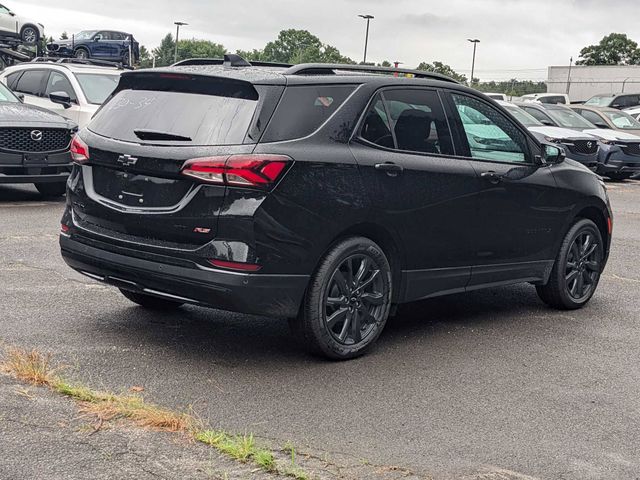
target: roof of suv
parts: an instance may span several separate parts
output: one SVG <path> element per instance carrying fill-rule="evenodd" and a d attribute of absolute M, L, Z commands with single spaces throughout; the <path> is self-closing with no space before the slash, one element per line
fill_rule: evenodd
<path fill-rule="evenodd" d="M 324 64 L 303 64 L 292 66 L 272 65 L 254 66 L 235 55 L 231 61 L 226 55 L 224 60 L 211 59 L 207 62 L 200 63 L 180 62 L 173 66 L 125 73 L 126 76 L 149 72 L 170 73 L 181 73 L 193 75 L 219 77 L 244 81 L 254 84 L 299 84 L 328 83 L 361 83 L 374 82 L 382 80 L 388 82 L 413 82 L 422 83 L 426 80 L 459 84 L 456 81 L 444 75 L 432 72 L 360 65 Z"/>
<path fill-rule="evenodd" d="M 88 73 L 95 73 L 119 75 L 123 71 L 114 67 L 107 67 L 88 65 L 67 63 L 49 62 L 29 62 L 27 63 L 23 63 L 8 67 L 4 71 L 6 72 L 17 71 L 29 69 L 54 69 L 60 71 L 65 71 Z"/>

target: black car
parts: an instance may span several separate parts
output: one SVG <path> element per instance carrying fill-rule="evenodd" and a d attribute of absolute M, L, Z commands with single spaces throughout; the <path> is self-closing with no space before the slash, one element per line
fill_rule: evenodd
<path fill-rule="evenodd" d="M 57 41 L 47 44 L 47 50 L 51 56 L 68 57 L 75 57 L 81 59 L 90 59 L 103 60 L 115 62 L 120 62 L 126 65 L 131 65 L 136 64 L 139 60 L 139 43 L 134 39 L 133 35 L 125 32 L 106 30 L 92 30 L 90 31 L 82 31 L 77 34 L 73 35 L 71 39 Z"/>
<path fill-rule="evenodd" d="M 0 82 L 0 184 L 34 183 L 39 192 L 47 196 L 57 196 L 65 194 L 65 185 L 72 166 L 69 150 L 72 137 L 77 130 L 76 124 L 61 116 L 45 109 L 23 104 L 21 100 L 3 84 Z"/>
<path fill-rule="evenodd" d="M 125 297 L 145 307 L 165 309 L 187 303 L 287 319 L 312 349 L 337 360 L 364 353 L 380 335 L 395 304 L 523 281 L 534 284 L 545 303 L 564 310 L 583 307 L 593 295 L 608 256 L 613 220 L 604 183 L 582 164 L 565 159 L 559 147 L 540 143 L 501 107 L 477 92 L 438 74 L 375 67 L 310 64 L 286 68 L 255 67 L 231 57 L 223 65 L 189 66 L 124 73 L 114 95 L 73 142 L 72 154 L 77 164 L 68 183 L 67 207 L 62 220 L 60 243 L 64 260 L 77 271 L 120 288 Z M 478 125 L 463 124 L 459 111 L 480 119 Z"/>

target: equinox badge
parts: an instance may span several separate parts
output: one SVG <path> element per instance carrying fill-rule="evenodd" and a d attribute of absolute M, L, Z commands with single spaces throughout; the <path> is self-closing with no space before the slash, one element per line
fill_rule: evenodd
<path fill-rule="evenodd" d="M 127 154 L 123 155 L 120 155 L 118 159 L 117 158 L 117 163 L 118 163 L 124 166 L 133 166 L 137 163 L 138 159 L 138 158 L 132 156 Z"/>

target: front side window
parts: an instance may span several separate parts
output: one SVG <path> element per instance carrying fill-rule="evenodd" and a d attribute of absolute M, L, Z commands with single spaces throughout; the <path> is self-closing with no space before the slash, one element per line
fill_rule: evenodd
<path fill-rule="evenodd" d="M 634 118 L 630 115 L 624 112 L 605 111 L 605 114 L 609 119 L 615 126 L 616 128 L 623 129 L 633 129 L 635 130 L 640 129 L 640 123 Z"/>
<path fill-rule="evenodd" d="M 524 163 L 528 161 L 528 153 L 527 138 L 517 127 L 514 123 L 493 107 L 477 99 L 464 95 L 452 94 L 453 100 L 459 114 L 468 143 L 471 157 L 476 159 L 505 162 Z"/>
<path fill-rule="evenodd" d="M 528 113 L 537 120 L 543 124 L 548 125 L 554 125 L 554 122 L 544 113 L 535 108 L 523 106 L 523 110 Z"/>
<path fill-rule="evenodd" d="M 72 86 L 66 76 L 56 71 L 50 73 L 45 92 L 46 97 L 47 96 L 52 93 L 57 92 L 63 92 L 67 94 L 70 98 L 72 102 L 77 102 L 77 98 Z"/>
<path fill-rule="evenodd" d="M 19 102 L 19 100 L 4 84 L 0 83 L 0 102 L 20 103 Z"/>
<path fill-rule="evenodd" d="M 381 94 L 377 94 L 363 122 L 360 133 L 361 138 L 373 144 L 388 148 L 395 148 L 394 138 L 391 131 L 391 127 L 389 121 Z"/>
<path fill-rule="evenodd" d="M 568 128 L 588 129 L 596 127 L 593 124 L 569 108 L 564 107 L 560 108 L 546 110 L 548 114 L 559 126 Z"/>
<path fill-rule="evenodd" d="M 0 5 L 0 14 L 9 14 L 10 12 L 10 10 L 2 5 Z"/>
<path fill-rule="evenodd" d="M 580 115 L 586 119 L 586 120 L 595 125 L 602 124 L 606 124 L 606 123 L 598 114 L 592 111 L 588 110 L 576 110 Z"/>
<path fill-rule="evenodd" d="M 44 77 L 48 72 L 41 70 L 26 70 L 16 84 L 15 91 L 36 96 L 42 96 L 43 92 L 42 87 Z"/>

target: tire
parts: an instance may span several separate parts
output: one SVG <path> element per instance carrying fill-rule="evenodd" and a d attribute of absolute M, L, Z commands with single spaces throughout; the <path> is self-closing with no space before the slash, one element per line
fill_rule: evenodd
<path fill-rule="evenodd" d="M 90 54 L 88 50 L 84 48 L 77 48 L 75 52 L 74 57 L 80 59 L 88 59 L 90 58 Z"/>
<path fill-rule="evenodd" d="M 122 62 L 123 66 L 131 66 L 128 52 L 123 53 Z"/>
<path fill-rule="evenodd" d="M 335 360 L 345 360 L 361 356 L 370 349 L 382 332 L 387 322 L 391 305 L 392 283 L 391 269 L 387 258 L 381 248 L 375 242 L 363 237 L 353 237 L 340 242 L 336 245 L 324 256 L 310 281 L 299 316 L 292 322 L 292 329 L 299 334 L 309 350 Z"/>
<path fill-rule="evenodd" d="M 153 296 L 121 289 L 120 292 L 130 301 L 150 310 L 176 310 L 184 304 L 181 302 L 173 301 Z"/>
<path fill-rule="evenodd" d="M 627 173 L 610 173 L 605 176 L 607 176 L 611 179 L 615 181 L 623 181 L 632 177 L 633 173 L 629 172 Z"/>
<path fill-rule="evenodd" d="M 597 288 L 603 267 L 604 251 L 604 246 L 601 234 L 594 222 L 588 219 L 578 219 L 569 230 L 562 243 L 547 285 L 536 286 L 537 293 L 543 302 L 552 307 L 563 310 L 572 310 L 581 308 L 589 302 Z"/>
<path fill-rule="evenodd" d="M 35 186 L 38 191 L 42 195 L 46 197 L 58 197 L 64 195 L 66 191 L 66 181 L 64 182 L 42 183 L 36 183 Z"/>
<path fill-rule="evenodd" d="M 20 34 L 21 39 L 25 44 L 29 45 L 33 45 L 37 44 L 40 39 L 40 34 L 37 28 L 30 25 L 26 25 L 21 31 L 21 36 Z"/>

